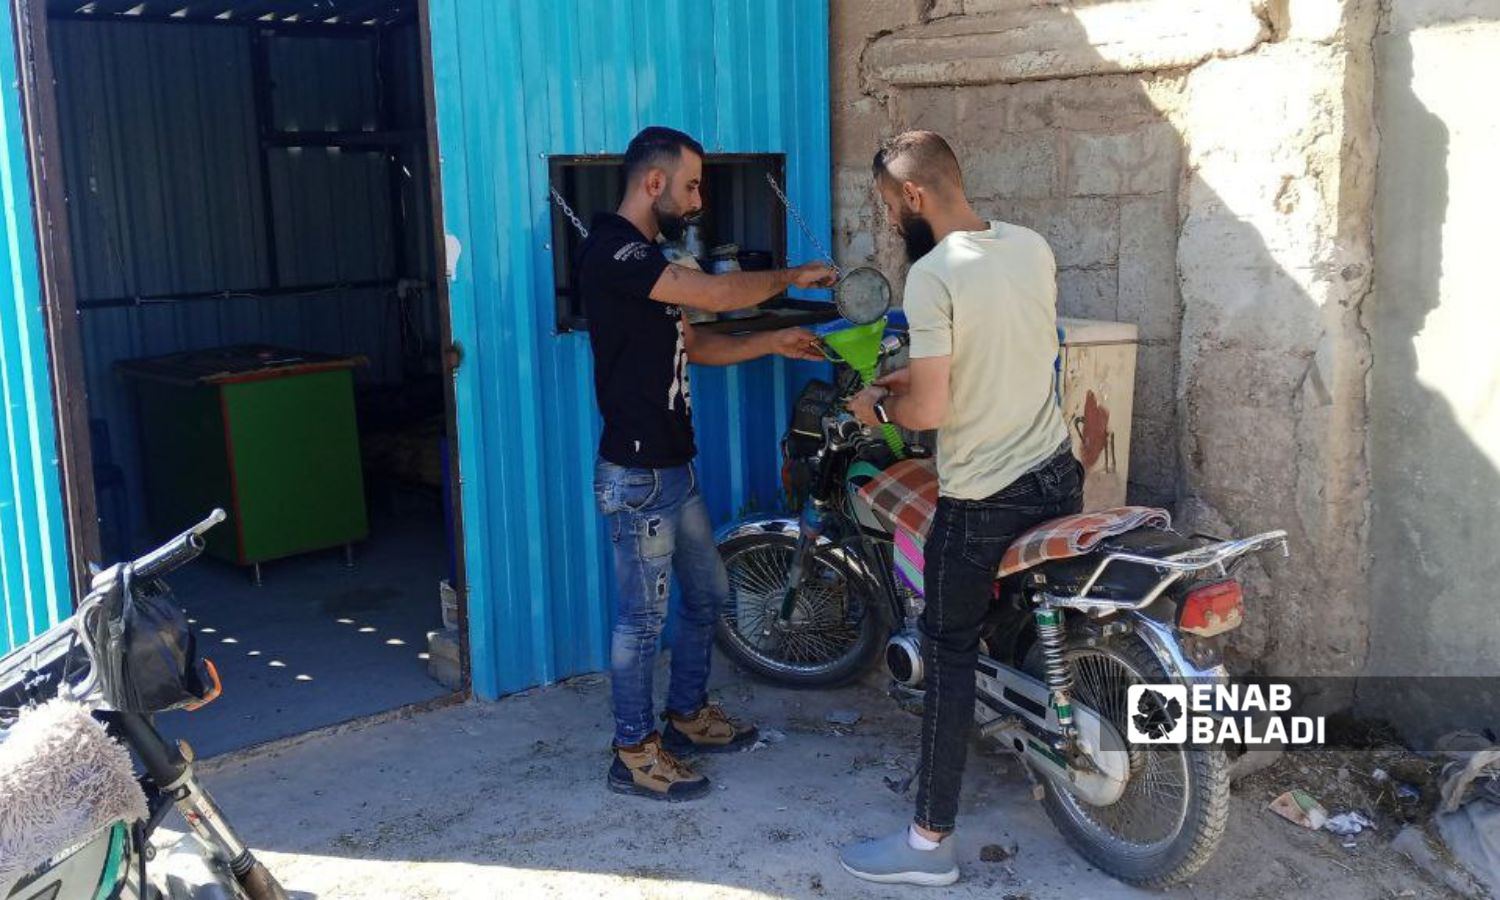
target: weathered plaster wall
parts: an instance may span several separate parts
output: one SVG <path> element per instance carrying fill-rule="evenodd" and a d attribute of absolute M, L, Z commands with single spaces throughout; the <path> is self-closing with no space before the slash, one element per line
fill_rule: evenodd
<path fill-rule="evenodd" d="M 1500 3 L 1471 0 L 1393 0 L 1378 38 L 1381 149 L 1377 238 L 1377 292 L 1365 312 L 1375 351 L 1371 385 L 1370 444 L 1374 509 L 1371 539 L 1372 671 L 1400 674 L 1500 674 L 1499 555 L 1494 551 L 1494 524 L 1500 506 L 1500 308 L 1496 303 L 1495 220 L 1500 201 L 1495 149 L 1500 146 L 1500 109 L 1489 90 L 1500 81 Z M 1493 704 L 1484 718 L 1471 707 L 1466 727 L 1500 727 Z"/>
<path fill-rule="evenodd" d="M 884 228 L 870 193 L 869 161 L 878 137 L 912 127 L 934 128 L 954 140 L 981 213 L 1034 227 L 1050 239 L 1059 260 L 1060 310 L 1067 315 L 1133 321 L 1142 331 L 1130 483 L 1134 499 L 1174 505 L 1190 526 L 1241 533 L 1281 527 L 1292 533 L 1293 556 L 1251 570 L 1254 610 L 1235 641 L 1238 654 L 1276 671 L 1356 671 L 1367 643 L 1363 536 L 1368 490 L 1364 429 L 1368 344 L 1358 312 L 1370 289 L 1375 151 L 1372 41 L 1379 12 L 1372 0 L 1098 0 L 1068 4 L 1037 0 L 835 0 L 833 16 L 836 230 L 844 259 L 867 258 L 894 272 L 903 268 L 899 244 Z"/>
<path fill-rule="evenodd" d="M 1368 468 L 1365 459 L 1365 385 L 1370 349 L 1358 318 L 1372 281 L 1372 213 L 1376 152 L 1373 112 L 1371 41 L 1378 12 L 1373 2 L 1292 3 L 1273 17 L 1274 39 L 1252 53 L 1209 62 L 1189 75 L 1189 99 L 1177 121 L 1188 145 L 1190 162 L 1178 255 L 1184 313 L 1178 388 L 1184 501 L 1240 533 L 1285 528 L 1291 533 L 1292 558 L 1267 561 L 1268 579 L 1259 581 L 1252 625 L 1238 645 L 1277 672 L 1353 674 L 1362 665 L 1367 643 L 1364 542 L 1368 505 Z M 1339 18 L 1325 12 L 1341 6 Z"/>

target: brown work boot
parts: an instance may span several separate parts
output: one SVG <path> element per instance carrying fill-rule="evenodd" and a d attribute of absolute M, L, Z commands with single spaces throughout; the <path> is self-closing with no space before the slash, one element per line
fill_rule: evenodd
<path fill-rule="evenodd" d="M 663 747 L 661 737 L 654 733 L 634 747 L 614 747 L 614 759 L 608 778 L 609 789 L 614 792 L 674 802 L 699 799 L 710 791 L 710 784 L 707 778 L 694 772 Z"/>
<path fill-rule="evenodd" d="M 691 716 L 668 713 L 665 717 L 668 721 L 662 740 L 663 746 L 680 756 L 695 753 L 716 753 L 736 751 L 753 744 L 758 739 L 758 728 L 731 719 L 718 704 L 707 704 Z"/>

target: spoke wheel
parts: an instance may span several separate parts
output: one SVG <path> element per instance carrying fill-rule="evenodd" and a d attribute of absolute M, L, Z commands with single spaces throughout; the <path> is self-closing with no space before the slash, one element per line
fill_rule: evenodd
<path fill-rule="evenodd" d="M 795 595 L 790 618 L 782 623 L 780 615 L 796 544 L 794 534 L 766 533 L 737 538 L 720 547 L 732 590 L 721 615 L 718 632 L 722 649 L 737 662 L 764 678 L 788 684 L 823 685 L 839 683 L 860 674 L 879 650 L 879 626 L 873 615 L 862 579 L 845 562 L 824 548 L 806 560 L 804 576 Z"/>
<path fill-rule="evenodd" d="M 1143 747 L 1130 750 L 1130 777 L 1123 795 L 1111 806 L 1092 807 L 1070 793 L 1062 799 L 1081 824 L 1096 833 L 1101 840 L 1123 843 L 1144 852 L 1159 849 L 1180 834 L 1188 809 L 1189 765 L 1186 752 L 1174 747 Z M 1085 649 L 1068 654 L 1073 673 L 1075 701 L 1099 713 L 1123 736 L 1129 711 L 1126 696 L 1127 686 L 1148 680 L 1109 650 Z"/>
<path fill-rule="evenodd" d="M 1228 762 L 1223 750 L 1155 746 L 1131 748 L 1129 778 L 1123 796 L 1108 806 L 1094 806 L 1058 784 L 1048 782 L 1044 804 L 1049 817 L 1074 847 L 1095 865 L 1125 882 L 1159 888 L 1189 879 L 1208 861 L 1222 839 L 1228 815 L 1229 797 Z M 1132 684 L 1170 680 L 1153 654 L 1133 636 L 1090 647 L 1073 641 L 1065 652 L 1074 680 L 1074 703 L 1091 708 L 1121 735 L 1127 734 L 1127 688 Z M 1034 674 L 1041 670 L 1040 647 L 1033 647 L 1024 667 Z"/>

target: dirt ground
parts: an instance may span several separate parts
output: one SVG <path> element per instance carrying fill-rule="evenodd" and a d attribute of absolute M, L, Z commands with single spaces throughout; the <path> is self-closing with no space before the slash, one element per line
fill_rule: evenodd
<path fill-rule="evenodd" d="M 604 787 L 609 729 L 607 684 L 594 676 L 487 704 L 471 703 L 363 724 L 201 764 L 206 782 L 243 834 L 290 889 L 307 898 L 755 898 L 770 897 L 891 898 L 933 896 L 1031 900 L 1138 897 L 1225 898 L 1316 897 L 1320 900 L 1450 897 L 1387 847 L 1396 827 L 1389 823 L 1352 841 L 1296 828 L 1264 810 L 1277 785 L 1263 773 L 1236 796 L 1227 838 L 1215 859 L 1194 882 L 1162 895 L 1130 889 L 1087 865 L 1067 847 L 1045 817 L 1017 760 L 989 750 L 971 754 L 958 838 L 964 880 L 951 889 L 881 888 L 853 880 L 837 865 L 836 850 L 850 841 L 887 832 L 909 820 L 912 801 L 885 786 L 915 765 L 917 721 L 870 684 L 823 692 L 780 690 L 728 675 L 715 690 L 729 708 L 785 735 L 784 741 L 750 752 L 709 758 L 700 768 L 717 784 L 712 796 L 695 804 L 669 805 L 610 794 Z M 861 719 L 849 728 L 828 724 L 831 711 L 857 711 Z M 1016 850 L 1008 859 L 990 862 L 998 855 L 992 846 Z"/>

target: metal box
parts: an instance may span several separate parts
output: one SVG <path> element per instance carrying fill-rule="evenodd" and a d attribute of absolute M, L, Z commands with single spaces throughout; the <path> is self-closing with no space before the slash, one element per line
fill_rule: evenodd
<path fill-rule="evenodd" d="M 1084 504 L 1086 511 L 1122 506 L 1126 501 L 1138 335 L 1135 324 L 1063 318 L 1058 320 L 1062 347 L 1059 376 L 1062 411 L 1073 441 L 1074 450 L 1086 471 Z"/>

